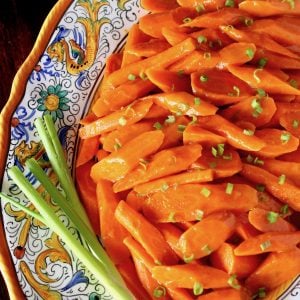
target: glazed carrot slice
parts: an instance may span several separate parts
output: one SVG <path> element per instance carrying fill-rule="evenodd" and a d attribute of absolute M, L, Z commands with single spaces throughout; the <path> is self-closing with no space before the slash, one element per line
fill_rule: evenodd
<path fill-rule="evenodd" d="M 91 176 L 96 183 L 99 179 L 104 179 L 114 181 L 118 180 L 122 178 L 129 172 L 138 165 L 141 159 L 149 155 L 154 153 L 158 150 L 162 143 L 164 138 L 163 132 L 158 130 L 154 131 L 145 132 L 139 135 L 127 143 L 122 147 L 108 156 L 103 159 L 94 165 L 91 171 Z"/>
<path fill-rule="evenodd" d="M 223 270 L 229 274 L 235 274 L 239 280 L 248 277 L 258 267 L 262 260 L 259 256 L 235 256 L 234 251 L 235 246 L 231 244 L 224 242 L 218 249 L 212 253 L 210 257 L 210 261 L 213 267 Z"/>
<path fill-rule="evenodd" d="M 76 185 L 83 205 L 88 215 L 95 233 L 99 234 L 100 230 L 98 205 L 96 195 L 96 186 L 91 177 L 90 176 L 90 172 L 93 165 L 93 161 L 90 161 L 76 168 Z"/>
<path fill-rule="evenodd" d="M 291 113 L 292 112 L 296 113 L 300 112 L 300 103 L 283 103 L 277 102 L 276 105 L 277 109 L 274 115 L 268 125 L 268 127 L 275 127 L 280 124 L 280 118 L 287 113 Z"/>
<path fill-rule="evenodd" d="M 267 211 L 271 211 L 282 214 L 282 210 L 284 206 L 283 203 L 278 200 L 273 196 L 271 194 L 264 190 L 265 188 L 266 187 L 262 184 L 260 184 L 256 186 L 258 189 L 262 189 L 265 191 L 258 191 L 257 195 L 259 200 L 257 205 L 256 208 L 259 208 Z"/>
<path fill-rule="evenodd" d="M 261 2 L 256 0 L 252 1 L 247 0 L 240 3 L 239 6 L 240 9 L 254 16 L 261 17 L 267 17 L 285 14 L 294 15 L 300 15 L 300 7 L 299 3 L 295 1 L 292 8 L 290 3 L 273 0 L 271 1 L 263 1 Z"/>
<path fill-rule="evenodd" d="M 202 0 L 179 0 L 177 1 L 181 6 L 186 7 L 195 8 L 195 9 L 199 8 L 200 10 L 211 11 L 217 10 L 223 7 L 224 7 L 225 3 L 224 0 L 214 0 L 210 1 Z"/>
<path fill-rule="evenodd" d="M 99 149 L 96 154 L 97 161 L 99 161 L 108 156 L 109 154 L 110 153 L 102 149 Z"/>
<path fill-rule="evenodd" d="M 235 228 L 236 223 L 236 219 L 235 215 L 229 212 L 218 212 L 211 215 L 204 219 L 200 222 L 198 222 L 182 234 L 178 242 L 178 246 L 182 253 L 183 257 L 192 257 L 195 259 L 207 256 L 220 247 L 232 234 Z"/>
<path fill-rule="evenodd" d="M 239 102 L 250 97 L 253 93 L 253 89 L 252 89 L 244 82 L 237 77 L 233 75 L 226 71 L 218 70 L 203 70 L 202 72 L 198 72 L 191 75 L 192 87 L 194 94 L 200 97 L 204 97 L 209 99 L 211 103 L 218 105 L 225 105 Z M 222 84 L 226 81 L 226 85 Z"/>
<path fill-rule="evenodd" d="M 288 132 L 283 130 L 267 128 L 265 129 L 256 130 L 255 135 L 262 139 L 266 142 L 266 146 L 259 150 L 257 153 L 262 156 L 272 158 L 294 151 L 298 148 L 299 144 L 299 139 L 292 135 Z"/>
<path fill-rule="evenodd" d="M 99 117 L 109 114 L 109 112 L 118 110 L 123 107 L 130 104 L 135 100 L 146 95 L 150 92 L 155 89 L 155 85 L 151 81 L 147 80 L 143 80 L 138 78 L 132 81 L 127 82 L 121 85 L 114 89 L 110 89 L 104 92 L 101 96 L 95 103 L 92 108 L 92 111 Z"/>
<path fill-rule="evenodd" d="M 243 289 L 237 290 L 238 289 L 229 288 L 227 289 L 219 289 L 214 291 L 198 297 L 197 300 L 218 300 L 222 299 L 239 300 L 250 300 L 251 298 L 247 292 Z"/>
<path fill-rule="evenodd" d="M 86 163 L 95 157 L 99 147 L 99 138 L 97 137 L 91 137 L 93 138 L 86 139 L 81 141 L 79 149 L 79 151 L 76 162 L 76 167 L 77 167 Z"/>
<path fill-rule="evenodd" d="M 213 172 L 215 178 L 221 178 L 233 176 L 233 175 L 238 173 L 242 168 L 242 164 L 241 160 L 237 151 L 230 149 L 224 148 L 224 144 L 218 144 L 217 146 L 209 148 L 209 150 L 205 149 L 202 153 L 201 157 L 194 163 L 192 167 L 197 168 L 211 169 Z M 222 154 L 221 155 L 216 153 L 215 150 L 220 152 L 221 150 Z M 219 149 L 218 151 L 218 147 L 222 147 Z"/>
<path fill-rule="evenodd" d="M 171 92 L 167 93 L 155 94 L 148 97 L 155 103 L 169 110 L 173 113 L 178 115 L 197 116 L 203 116 L 214 115 L 218 109 L 217 107 L 207 102 L 200 100 L 200 102 L 191 94 L 184 92 Z"/>
<path fill-rule="evenodd" d="M 149 222 L 144 216 L 137 212 L 128 205 L 125 201 L 120 201 L 115 212 L 115 215 L 120 224 L 126 228 L 131 234 L 134 239 L 139 242 L 150 256 L 151 256 L 155 263 L 160 264 L 175 264 L 177 261 L 176 255 L 169 246 L 158 229 Z"/>
<path fill-rule="evenodd" d="M 283 81 L 273 74 L 271 70 L 261 69 L 256 69 L 253 67 L 244 67 L 229 65 L 228 69 L 233 75 L 239 78 L 249 84 L 253 88 L 259 89 L 257 88 L 263 89 L 267 92 L 271 93 L 284 94 L 300 95 L 300 91 L 291 86 L 290 84 Z"/>
<path fill-rule="evenodd" d="M 246 287 L 250 289 L 252 292 L 256 292 L 260 287 L 264 287 L 268 290 L 271 290 L 275 288 L 288 280 L 292 279 L 299 274 L 300 270 L 300 249 L 296 249 L 292 251 L 283 252 L 279 253 L 271 253 L 266 259 L 259 267 L 246 281 Z"/>
<path fill-rule="evenodd" d="M 298 146 L 298 149 L 294 151 L 283 155 L 278 157 L 278 159 L 285 161 L 291 162 L 300 163 L 300 149 Z"/>
<path fill-rule="evenodd" d="M 259 34 L 255 32 L 240 30 L 234 27 L 230 26 L 220 26 L 220 28 L 224 34 L 226 34 L 231 38 L 236 41 L 241 42 L 254 43 L 255 45 L 267 50 L 293 58 L 298 58 L 298 55 L 289 50 L 285 47 L 275 41 L 267 34 Z"/>
<path fill-rule="evenodd" d="M 190 77 L 187 75 L 181 72 L 172 72 L 167 70 L 151 68 L 146 71 L 146 75 L 152 83 L 162 90 L 164 92 L 177 92 L 182 91 L 191 92 L 191 86 Z"/>
<path fill-rule="evenodd" d="M 112 152 L 120 148 L 128 142 L 137 136 L 143 133 L 154 129 L 153 126 L 153 122 L 148 121 L 150 122 L 140 122 L 122 127 L 118 130 L 115 130 L 109 133 L 104 137 L 101 140 L 103 147 L 103 149 L 109 152 Z"/>
<path fill-rule="evenodd" d="M 152 105 L 152 102 L 148 100 L 149 101 L 138 101 L 128 107 L 112 113 L 101 118 L 95 121 L 90 123 L 79 129 L 79 135 L 82 139 L 86 139 L 92 137 L 117 129 L 122 128 L 122 126 L 127 125 L 133 124 L 141 120 L 147 113 Z"/>
<path fill-rule="evenodd" d="M 187 126 L 183 133 L 183 140 L 184 144 L 194 143 L 198 143 L 205 146 L 213 146 L 219 144 L 225 144 L 226 140 L 227 139 L 222 136 L 218 135 L 210 131 L 206 130 L 199 126 L 194 124 L 192 124 Z"/>
<path fill-rule="evenodd" d="M 272 211 L 268 211 L 260 208 L 256 208 L 252 210 L 251 210 L 248 215 L 249 221 L 254 227 L 260 231 L 265 233 L 270 232 L 289 232 L 294 231 L 296 230 L 294 226 L 290 223 L 284 219 L 277 213 Z"/>
<path fill-rule="evenodd" d="M 138 62 L 133 63 L 116 71 L 109 75 L 108 80 L 109 84 L 116 87 L 116 86 L 120 85 L 128 80 L 128 76 L 132 74 L 133 75 L 137 76 L 144 73 L 148 68 L 153 67 L 159 67 L 163 68 L 167 67 L 181 58 L 185 56 L 196 49 L 196 43 L 192 38 L 187 38 L 187 39 L 176 45 L 154 56 L 150 57 Z"/>
<path fill-rule="evenodd" d="M 213 115 L 215 116 L 199 117 L 197 122 L 204 128 L 212 131 L 223 136 L 227 138 L 227 143 L 234 147 L 238 149 L 249 151 L 258 151 L 262 149 L 265 145 L 264 140 L 260 138 L 255 136 L 245 135 L 243 130 L 219 115 Z"/>
<path fill-rule="evenodd" d="M 169 116 L 169 111 L 163 108 L 162 107 L 155 104 L 153 104 L 150 109 L 148 113 L 144 116 L 144 120 L 147 121 L 155 122 L 157 121 L 161 121 L 161 119 L 167 118 L 168 114 Z"/>
<path fill-rule="evenodd" d="M 193 300 L 193 298 L 190 293 L 186 289 L 178 288 L 168 288 L 168 292 L 170 296 L 171 296 L 173 300 Z"/>
<path fill-rule="evenodd" d="M 300 189 L 294 185 L 287 182 L 282 182 L 279 177 L 276 176 L 261 168 L 251 165 L 247 164 L 243 164 L 243 168 L 241 174 L 250 180 L 254 182 L 259 184 L 263 184 L 270 193 L 284 203 L 288 205 L 297 211 L 300 211 Z"/>
<path fill-rule="evenodd" d="M 233 43 L 227 46 L 220 50 L 220 53 L 219 51 L 221 61 L 226 65 L 229 64 L 243 64 L 248 62 L 252 60 L 254 56 L 256 51 L 256 47 L 254 43 L 250 43 L 240 42 L 238 43 Z"/>
<path fill-rule="evenodd" d="M 222 25 L 226 24 L 227 25 L 232 25 L 239 24 L 243 18 L 248 16 L 248 14 L 236 8 L 224 8 L 214 12 L 212 12 L 200 15 L 191 21 L 184 24 L 181 26 L 188 27 L 209 28 L 217 28 Z"/>
<path fill-rule="evenodd" d="M 300 231 L 295 232 L 272 232 L 264 233 L 248 239 L 239 244 L 234 250 L 234 254 L 238 256 L 242 256 L 253 255 L 259 254 L 267 252 L 282 252 L 287 251 L 294 250 L 300 241 Z"/>
<path fill-rule="evenodd" d="M 287 179 L 289 179 L 295 184 L 300 187 L 300 180 L 299 176 L 300 168 L 300 163 L 294 162 L 283 161 L 278 159 L 265 159 L 264 162 L 264 169 L 277 176 L 280 176 L 281 174 L 285 174 Z"/>
<path fill-rule="evenodd" d="M 98 119 L 98 117 L 92 112 L 91 112 L 87 114 L 84 118 L 79 121 L 80 124 L 82 125 L 86 125 Z"/>
<path fill-rule="evenodd" d="M 161 191 L 162 187 L 166 186 L 170 187 L 177 186 L 181 184 L 194 183 L 209 182 L 213 180 L 213 170 L 190 170 L 192 171 L 185 172 L 178 174 L 170 176 L 166 176 L 166 177 L 148 182 L 138 185 L 134 187 L 134 191 L 140 194 L 145 195 L 156 192 Z"/>
<path fill-rule="evenodd" d="M 276 111 L 276 105 L 272 97 L 250 97 L 238 103 L 232 105 L 221 112 L 222 116 L 231 121 L 235 123 L 242 121 L 250 122 L 256 127 L 260 127 L 269 123 Z M 257 109 L 258 105 L 261 109 L 259 112 Z"/>
<path fill-rule="evenodd" d="M 194 162 L 201 156 L 202 147 L 199 145 L 185 145 L 187 146 L 182 146 L 160 151 L 155 155 L 146 168 L 144 166 L 140 166 L 128 174 L 125 178 L 120 180 L 114 184 L 114 191 L 117 192 L 129 189 L 139 184 L 155 179 L 165 176 L 178 173 L 185 170 Z"/>
<path fill-rule="evenodd" d="M 127 261 L 117 265 L 118 270 L 120 273 L 125 282 L 127 287 L 131 290 L 135 297 L 138 299 L 150 300 L 151 298 L 150 297 L 142 285 L 137 274 L 133 261 L 128 259 Z"/>
<path fill-rule="evenodd" d="M 246 213 L 240 213 L 237 217 L 237 222 L 235 232 L 238 236 L 244 240 L 246 240 L 250 238 L 250 237 L 254 237 L 261 233 L 261 232 L 251 225 L 248 219 L 248 214 Z"/>
<path fill-rule="evenodd" d="M 162 31 L 162 34 L 169 44 L 173 46 L 183 41 L 188 38 L 188 35 L 184 32 L 185 30 L 180 29 L 182 28 L 175 28 L 163 27 L 161 33 Z"/>
<path fill-rule="evenodd" d="M 128 50 L 131 54 L 142 57 L 150 57 L 159 53 L 169 48 L 170 48 L 170 44 L 167 41 L 159 39 L 152 39 L 152 40 L 145 42 L 136 44 L 131 46 L 129 50 Z"/>
<path fill-rule="evenodd" d="M 220 60 L 220 57 L 218 53 L 214 52 L 207 52 L 199 50 L 195 51 L 182 58 L 170 66 L 169 69 L 170 71 L 177 72 L 183 71 L 187 74 L 190 74 L 200 69 L 212 69 L 216 67 Z"/>
<path fill-rule="evenodd" d="M 163 0 L 155 1 L 155 2 L 151 0 L 141 0 L 141 4 L 143 8 L 152 12 L 155 12 L 168 11 L 177 7 L 178 7 L 177 1 L 175 0 Z"/>
<path fill-rule="evenodd" d="M 106 250 L 111 258 L 114 262 L 116 264 L 127 261 L 130 256 L 130 254 L 126 246 L 122 242 L 125 237 L 129 235 L 129 234 L 120 224 L 116 219 L 114 215 L 117 206 L 119 202 L 117 195 L 113 193 L 112 189 L 112 185 L 109 181 L 100 180 L 97 184 L 97 199 L 100 213 L 101 237 Z"/>
<path fill-rule="evenodd" d="M 291 111 L 293 112 L 288 112 L 284 114 L 279 117 L 279 121 L 280 125 L 293 135 L 299 138 L 300 136 L 299 119 L 300 121 L 300 111 Z"/>
<path fill-rule="evenodd" d="M 155 266 L 152 270 L 152 276 L 157 280 L 168 287 L 175 288 L 179 287 L 184 288 L 193 289 L 195 282 L 200 283 L 204 289 L 215 288 L 223 288 L 228 287 L 228 283 L 229 275 L 222 271 L 212 267 L 196 264 L 184 264 L 186 265 L 164 266 Z"/>

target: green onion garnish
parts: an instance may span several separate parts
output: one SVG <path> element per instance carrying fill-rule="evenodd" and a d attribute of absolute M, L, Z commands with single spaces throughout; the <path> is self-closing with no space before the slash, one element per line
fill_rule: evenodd
<path fill-rule="evenodd" d="M 175 212 L 171 212 L 168 217 L 168 222 L 173 223 L 175 223 L 176 222 L 175 217 Z"/>
<path fill-rule="evenodd" d="M 222 156 L 224 153 L 225 144 L 219 144 L 217 145 L 218 155 Z"/>
<path fill-rule="evenodd" d="M 207 82 L 208 80 L 208 76 L 204 74 L 200 76 L 200 81 L 203 82 Z"/>
<path fill-rule="evenodd" d="M 223 159 L 226 160 L 232 160 L 232 153 L 228 154 L 230 155 L 223 155 Z"/>
<path fill-rule="evenodd" d="M 177 129 L 179 132 L 183 132 L 185 130 L 186 126 L 181 124 L 179 124 Z"/>
<path fill-rule="evenodd" d="M 140 74 L 140 78 L 143 80 L 147 80 L 148 79 L 147 75 L 143 72 Z"/>
<path fill-rule="evenodd" d="M 248 136 L 253 136 L 254 135 L 254 131 L 249 129 L 245 129 L 243 130 L 243 134 L 244 134 Z"/>
<path fill-rule="evenodd" d="M 247 48 L 245 52 L 245 53 L 251 60 L 254 56 L 254 50 L 251 48 Z"/>
<path fill-rule="evenodd" d="M 235 5 L 235 4 L 234 0 L 226 0 L 225 3 L 225 7 L 234 7 Z"/>
<path fill-rule="evenodd" d="M 166 288 L 162 286 L 160 286 L 156 287 L 153 291 L 153 295 L 155 298 L 159 298 L 165 296 L 166 294 Z"/>
<path fill-rule="evenodd" d="M 116 140 L 116 143 L 114 145 L 114 149 L 115 151 L 119 150 L 122 146 L 120 142 Z"/>
<path fill-rule="evenodd" d="M 203 187 L 205 188 L 202 188 L 200 192 L 203 196 L 207 198 L 211 195 L 211 191 L 207 188 Z"/>
<path fill-rule="evenodd" d="M 284 216 L 289 213 L 289 206 L 286 204 L 284 205 L 280 208 L 280 212 L 282 216 Z"/>
<path fill-rule="evenodd" d="M 155 122 L 153 126 L 155 128 L 158 130 L 162 129 L 162 127 L 161 123 L 157 122 Z"/>
<path fill-rule="evenodd" d="M 279 216 L 279 214 L 275 212 L 271 211 L 269 211 L 266 216 L 267 219 L 270 224 L 276 223 Z"/>
<path fill-rule="evenodd" d="M 280 138 L 282 143 L 286 143 L 290 140 L 291 136 L 290 133 L 286 132 L 285 132 L 281 134 Z"/>
<path fill-rule="evenodd" d="M 203 4 L 200 4 L 196 6 L 196 11 L 199 13 L 205 10 L 205 8 Z"/>
<path fill-rule="evenodd" d="M 290 85 L 296 89 L 298 89 L 298 83 L 295 79 L 291 79 L 289 82 Z"/>
<path fill-rule="evenodd" d="M 198 106 L 201 104 L 201 99 L 199 97 L 195 97 L 194 99 L 194 103 L 197 107 Z"/>
<path fill-rule="evenodd" d="M 251 107 L 253 108 L 253 114 L 252 112 L 253 117 L 257 118 L 263 111 L 263 109 L 260 103 L 259 99 L 255 98 L 254 98 L 251 103 Z"/>
<path fill-rule="evenodd" d="M 165 123 L 170 124 L 174 123 L 176 120 L 175 116 L 173 115 L 169 115 L 165 121 Z"/>
<path fill-rule="evenodd" d="M 187 17 L 183 19 L 183 23 L 188 23 L 192 21 L 192 19 L 188 17 Z"/>
<path fill-rule="evenodd" d="M 215 157 L 219 156 L 218 155 L 218 150 L 214 147 L 212 147 L 211 150 L 212 155 Z"/>
<path fill-rule="evenodd" d="M 194 256 L 192 253 L 191 255 L 187 257 L 185 256 L 184 255 L 183 259 L 185 263 L 189 263 L 193 261 L 194 260 Z"/>
<path fill-rule="evenodd" d="M 204 245 L 201 249 L 204 253 L 208 255 L 212 253 L 212 251 L 210 247 L 208 246 L 210 245 L 205 244 L 207 245 Z"/>
<path fill-rule="evenodd" d="M 234 187 L 234 184 L 230 183 L 227 183 L 225 193 L 229 195 L 231 195 L 233 191 Z"/>
<path fill-rule="evenodd" d="M 254 161 L 253 159 L 253 164 L 256 165 L 264 165 L 264 161 L 260 159 L 257 157 L 255 157 Z"/>
<path fill-rule="evenodd" d="M 196 219 L 197 221 L 201 221 L 203 219 L 204 213 L 202 210 L 198 209 L 196 211 Z"/>
<path fill-rule="evenodd" d="M 197 39 L 198 43 L 203 44 L 201 43 L 206 43 L 207 42 L 207 38 L 205 36 L 201 35 L 200 36 L 199 35 Z"/>
<path fill-rule="evenodd" d="M 271 242 L 272 241 L 268 240 L 266 241 L 261 244 L 260 245 L 261 250 L 264 251 L 271 246 Z"/>
<path fill-rule="evenodd" d="M 261 184 L 257 184 L 256 186 L 256 190 L 260 192 L 264 192 L 265 188 L 265 185 Z"/>
<path fill-rule="evenodd" d="M 286 175 L 282 174 L 281 174 L 278 179 L 278 183 L 281 185 L 283 185 L 285 183 L 286 179 Z"/>
<path fill-rule="evenodd" d="M 247 16 L 244 20 L 244 24 L 247 26 L 249 26 L 253 25 L 254 22 L 252 18 L 247 18 Z"/>
<path fill-rule="evenodd" d="M 262 69 L 263 68 L 265 67 L 268 61 L 268 59 L 266 58 L 260 58 L 258 61 L 258 68 Z"/>
<path fill-rule="evenodd" d="M 266 289 L 263 287 L 262 287 L 258 289 L 258 293 L 256 294 L 258 294 L 258 298 L 265 298 L 266 296 Z"/>
<path fill-rule="evenodd" d="M 195 282 L 193 286 L 193 293 L 196 297 L 197 296 L 202 294 L 204 290 L 202 285 L 198 282 Z"/>
<path fill-rule="evenodd" d="M 228 280 L 227 282 L 232 288 L 236 289 L 240 289 L 241 287 L 238 283 L 236 278 L 237 276 L 236 274 L 232 274 Z"/>
<path fill-rule="evenodd" d="M 217 163 L 215 162 L 210 162 L 209 164 L 209 168 L 214 169 L 217 167 Z"/>
<path fill-rule="evenodd" d="M 264 90 L 260 88 L 257 89 L 257 94 L 259 97 L 260 98 L 266 97 L 267 94 L 266 94 L 265 90 Z"/>
<path fill-rule="evenodd" d="M 128 80 L 133 81 L 137 78 L 136 77 L 134 74 L 129 74 L 128 76 Z"/>
<path fill-rule="evenodd" d="M 205 52 L 203 55 L 204 58 L 206 59 L 210 59 L 211 57 L 211 53 L 209 52 Z"/>
<path fill-rule="evenodd" d="M 169 189 L 169 185 L 166 183 L 164 183 L 161 187 L 161 191 L 165 192 L 166 191 Z"/>
<path fill-rule="evenodd" d="M 179 70 L 177 73 L 178 76 L 181 77 L 185 74 L 185 71 L 183 70 Z"/>
<path fill-rule="evenodd" d="M 127 121 L 125 117 L 123 115 L 118 121 L 118 122 L 121 126 L 125 126 L 127 123 Z"/>
<path fill-rule="evenodd" d="M 299 120 L 294 119 L 292 122 L 292 124 L 293 128 L 297 129 L 299 126 Z"/>

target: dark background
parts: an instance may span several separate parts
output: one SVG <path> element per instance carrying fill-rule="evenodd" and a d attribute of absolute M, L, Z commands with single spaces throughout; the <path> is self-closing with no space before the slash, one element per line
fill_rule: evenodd
<path fill-rule="evenodd" d="M 8 99 L 13 79 L 18 69 L 24 61 L 30 52 L 36 39 L 44 20 L 51 9 L 57 1 L 55 0 L 7 0 L 1 1 L 0 16 L 0 111 Z M 0 300 L 9 300 L 1 275 L 0 276 Z"/>

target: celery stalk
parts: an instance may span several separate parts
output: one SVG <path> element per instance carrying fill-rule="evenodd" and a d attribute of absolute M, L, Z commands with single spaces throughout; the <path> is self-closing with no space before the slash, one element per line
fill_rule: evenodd
<path fill-rule="evenodd" d="M 90 272 L 103 284 L 107 287 L 115 299 L 129 300 L 133 300 L 134 298 L 130 291 L 126 288 L 116 283 L 111 276 L 98 260 L 86 249 L 81 244 L 70 232 L 54 212 L 50 205 L 47 204 L 41 196 L 28 181 L 20 170 L 16 167 L 13 167 L 8 171 L 9 175 L 24 193 L 27 198 L 31 201 L 44 219 L 49 227 L 60 236 L 69 248 L 73 250 L 76 255 Z"/>

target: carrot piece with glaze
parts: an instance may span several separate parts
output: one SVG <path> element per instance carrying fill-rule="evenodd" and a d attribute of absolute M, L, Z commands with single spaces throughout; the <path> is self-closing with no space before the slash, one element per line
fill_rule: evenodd
<path fill-rule="evenodd" d="M 300 138 L 300 129 L 299 125 L 300 119 L 300 111 L 291 111 L 284 114 L 279 117 L 279 124 L 289 132 L 298 138 Z"/>
<path fill-rule="evenodd" d="M 148 221 L 144 216 L 137 212 L 127 204 L 123 201 L 120 201 L 115 212 L 115 216 L 122 226 L 124 226 L 130 233 L 135 240 L 139 242 L 150 256 L 151 256 L 155 263 L 162 264 L 174 264 L 177 262 L 177 258 L 175 254 L 169 246 L 162 235 L 159 230 Z"/>
<path fill-rule="evenodd" d="M 97 184 L 97 191 L 96 191 L 100 214 L 101 238 L 103 242 L 105 248 L 112 260 L 117 264 L 127 261 L 130 256 L 130 254 L 127 248 L 123 243 L 123 239 L 130 234 L 121 225 L 115 218 L 114 214 L 119 202 L 118 196 L 112 191 L 112 185 L 109 181 L 101 180 Z"/>
<path fill-rule="evenodd" d="M 153 12 L 170 11 L 168 10 L 174 9 L 178 7 L 177 1 L 175 0 L 161 0 L 157 1 L 147 0 L 141 0 L 141 6 L 145 9 L 150 11 Z"/>
<path fill-rule="evenodd" d="M 218 300 L 222 299 L 239 300 L 250 300 L 251 298 L 249 294 L 243 289 L 239 289 L 239 290 L 231 288 L 227 288 L 229 289 L 219 289 L 198 297 L 197 296 L 197 300 Z"/>
<path fill-rule="evenodd" d="M 173 46 L 183 41 L 188 38 L 188 36 L 185 32 L 185 30 L 183 30 L 179 27 L 174 28 L 164 27 L 162 29 L 162 34 L 169 44 Z"/>
<path fill-rule="evenodd" d="M 143 58 L 150 57 L 159 53 L 166 50 L 166 49 L 170 48 L 170 44 L 166 41 L 161 39 L 153 39 L 151 40 L 146 42 L 138 43 L 134 45 L 132 45 L 128 51 L 129 51 L 129 53 Z"/>
<path fill-rule="evenodd" d="M 134 168 L 138 165 L 141 159 L 149 155 L 154 153 L 158 150 L 162 143 L 164 138 L 164 134 L 160 131 L 149 131 L 141 134 L 131 140 L 118 150 L 113 152 L 109 155 L 94 165 L 91 171 L 91 176 L 96 183 L 99 179 L 104 179 L 114 181 L 118 180 L 122 178 Z"/>
<path fill-rule="evenodd" d="M 95 157 L 99 147 L 99 138 L 97 137 L 93 137 L 91 138 L 82 140 L 79 147 L 79 151 L 76 162 L 76 167 L 78 167 L 86 163 Z"/>
<path fill-rule="evenodd" d="M 214 11 L 224 7 L 225 3 L 225 1 L 223 0 L 179 0 L 177 1 L 181 6 L 186 7 L 203 10 L 208 11 Z"/>

